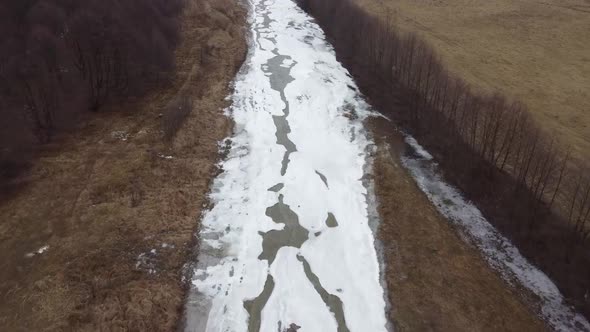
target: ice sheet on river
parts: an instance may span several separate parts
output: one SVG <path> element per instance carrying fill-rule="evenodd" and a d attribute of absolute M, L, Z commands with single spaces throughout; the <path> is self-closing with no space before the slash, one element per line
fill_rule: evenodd
<path fill-rule="evenodd" d="M 300 326 L 299 331 L 386 331 L 385 303 L 374 239 L 369 223 L 367 199 L 368 191 L 362 181 L 368 148 L 371 144 L 366 135 L 361 121 L 370 113 L 349 74 L 337 61 L 320 28 L 290 0 L 252 1 L 251 20 L 252 37 L 250 54 L 236 81 L 230 114 L 235 122 L 235 129 L 227 159 L 220 165 L 223 171 L 214 182 L 210 197 L 215 206 L 203 216 L 199 260 L 187 306 L 187 331 L 284 331 L 290 326 Z"/>

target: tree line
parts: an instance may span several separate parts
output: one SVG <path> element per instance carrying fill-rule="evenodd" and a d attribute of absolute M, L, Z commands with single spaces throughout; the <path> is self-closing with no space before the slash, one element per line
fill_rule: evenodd
<path fill-rule="evenodd" d="M 533 119 L 525 104 L 511 99 L 499 93 L 486 94 L 477 91 L 463 80 L 449 72 L 433 48 L 416 34 L 401 34 L 393 24 L 368 14 L 349 0 L 298 0 L 300 6 L 316 18 L 332 42 L 340 59 L 345 62 L 359 81 L 365 82 L 363 91 L 371 98 L 388 100 L 381 103 L 383 111 L 393 110 L 398 120 L 443 156 L 446 173 L 456 174 L 459 183 L 475 196 L 498 195 L 502 197 L 487 198 L 491 205 L 502 205 L 487 210 L 504 209 L 501 213 L 491 213 L 504 216 L 511 224 L 502 230 L 509 230 L 507 235 L 526 247 L 524 253 L 533 261 L 544 268 L 580 309 L 590 314 L 590 303 L 587 296 L 590 289 L 590 262 L 588 238 L 590 234 L 590 171 L 572 160 L 571 153 L 555 138 L 539 127 Z M 405 107 L 390 107 L 402 98 Z M 543 247 L 552 252 L 540 252 Z"/>
<path fill-rule="evenodd" d="M 179 39 L 179 15 L 183 6 L 183 0 L 6 0 L 0 3 L 0 30 L 4 34 L 0 40 L 0 179 L 18 172 L 24 157 L 35 145 L 49 143 L 59 131 L 72 127 L 81 112 L 98 112 L 107 104 L 142 94 L 149 87 L 167 78 L 174 65 L 173 52 Z"/>

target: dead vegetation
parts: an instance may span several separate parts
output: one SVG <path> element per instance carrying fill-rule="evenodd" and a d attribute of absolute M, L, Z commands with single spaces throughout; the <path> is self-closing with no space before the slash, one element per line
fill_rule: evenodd
<path fill-rule="evenodd" d="M 169 85 L 154 89 L 144 96 L 130 99 L 123 103 L 104 106 L 98 115 L 84 118 L 76 132 L 60 134 L 50 143 L 41 148 L 32 168 L 16 177 L 17 185 L 0 204 L 0 249 L 4 254 L 0 272 L 0 329 L 8 331 L 33 330 L 108 330 L 169 331 L 175 328 L 183 302 L 184 286 L 181 282 L 183 264 L 189 259 L 200 212 L 205 203 L 210 178 L 216 173 L 217 142 L 228 134 L 231 124 L 222 114 L 230 82 L 244 59 L 246 50 L 244 34 L 245 10 L 239 3 L 228 1 L 189 0 L 182 14 L 180 43 L 175 55 L 177 70 Z M 170 140 L 164 140 L 164 113 L 180 92 L 191 98 L 190 108 L 182 102 L 184 123 L 175 122 L 175 133 Z M 46 245 L 50 246 L 43 254 L 27 255 Z"/>
<path fill-rule="evenodd" d="M 164 110 L 162 122 L 162 126 L 164 134 L 164 138 L 169 141 L 173 138 L 191 112 L 193 107 L 193 103 L 192 99 L 190 95 L 183 94 L 179 94 L 166 106 Z"/>

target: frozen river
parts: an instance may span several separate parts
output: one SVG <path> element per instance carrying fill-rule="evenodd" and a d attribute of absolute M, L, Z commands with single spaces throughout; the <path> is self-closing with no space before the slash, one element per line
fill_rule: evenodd
<path fill-rule="evenodd" d="M 384 291 L 380 282 L 380 269 L 371 220 L 369 201 L 372 197 L 365 178 L 371 144 L 361 121 L 371 113 L 351 77 L 337 60 L 320 27 L 291 0 L 252 0 L 250 18 L 251 37 L 249 55 L 235 82 L 235 88 L 229 113 L 235 123 L 234 135 L 223 144 L 228 150 L 228 157 L 221 163 L 222 172 L 214 181 L 211 196 L 213 207 L 203 217 L 200 235 L 200 252 L 187 302 L 186 327 L 188 331 L 346 331 L 371 332 L 386 331 Z"/>

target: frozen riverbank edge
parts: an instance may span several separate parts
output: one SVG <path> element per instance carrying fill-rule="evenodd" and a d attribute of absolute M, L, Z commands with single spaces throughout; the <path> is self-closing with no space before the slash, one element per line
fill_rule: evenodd
<path fill-rule="evenodd" d="M 410 152 L 402 157 L 402 164 L 410 173 L 420 188 L 441 214 L 461 232 L 463 238 L 477 248 L 491 267 L 498 272 L 507 283 L 514 287 L 522 287 L 539 298 L 539 305 L 536 311 L 548 324 L 551 328 L 557 331 L 590 331 L 590 325 L 586 319 L 565 302 L 563 297 L 556 286 L 545 274 L 530 263 L 523 257 L 515 246 L 488 222 L 477 207 L 462 195 L 458 189 L 445 182 L 432 155 L 425 149 L 411 136 L 407 134 L 403 134 Z"/>

